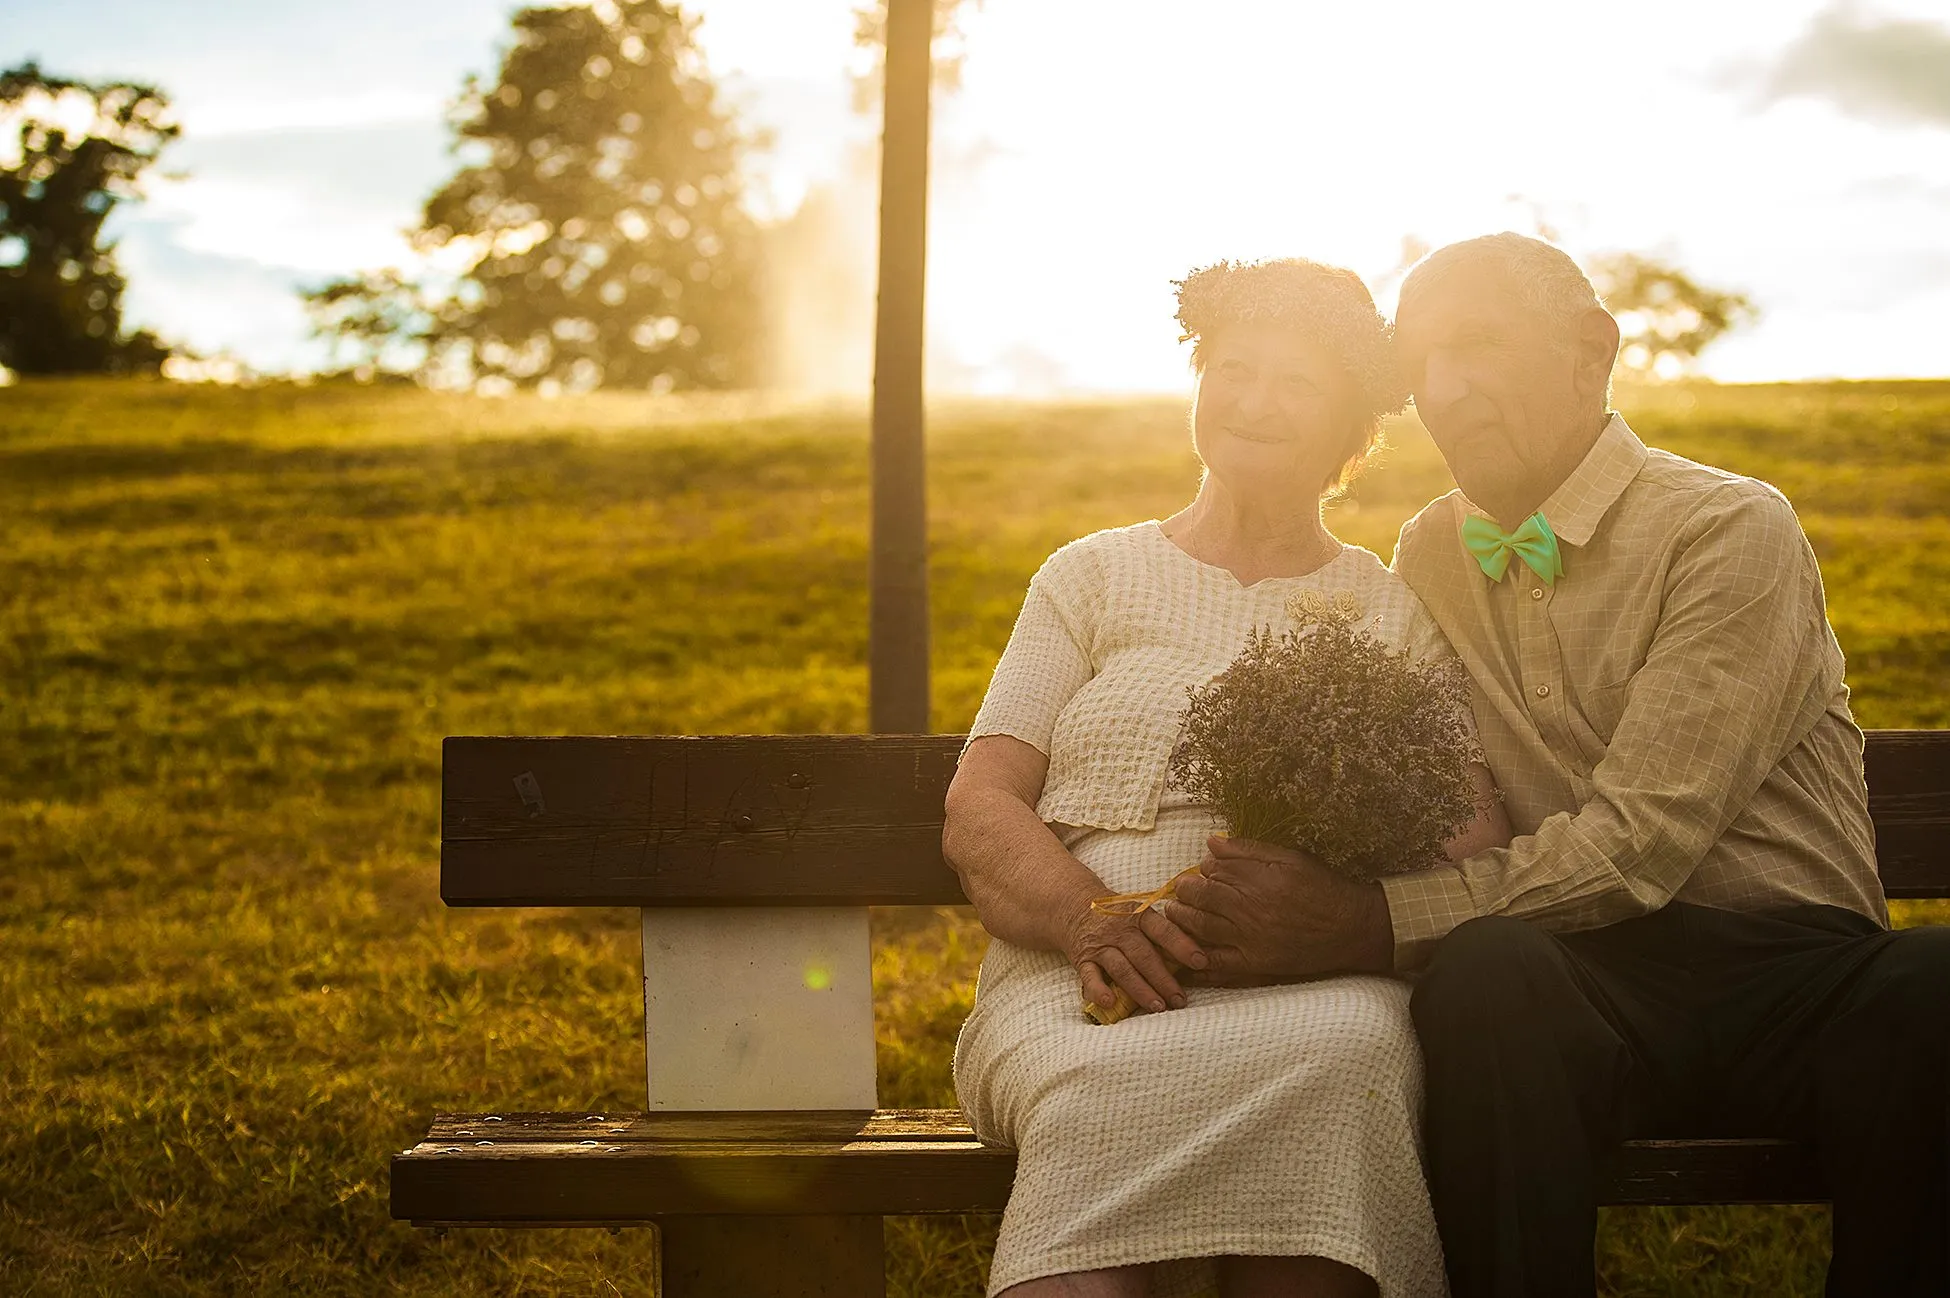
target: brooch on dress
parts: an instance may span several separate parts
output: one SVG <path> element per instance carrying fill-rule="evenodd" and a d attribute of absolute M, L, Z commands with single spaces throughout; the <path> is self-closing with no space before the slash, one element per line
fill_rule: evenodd
<path fill-rule="evenodd" d="M 1286 601 L 1286 612 L 1293 623 L 1298 626 L 1333 624 L 1350 626 L 1362 619 L 1363 609 L 1353 592 L 1345 590 L 1334 592 L 1331 596 L 1325 592 L 1310 589 L 1295 594 Z"/>

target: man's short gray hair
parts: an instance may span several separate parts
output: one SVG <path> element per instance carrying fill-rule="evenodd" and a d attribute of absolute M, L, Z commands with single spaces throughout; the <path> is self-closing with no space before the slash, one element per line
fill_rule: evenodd
<path fill-rule="evenodd" d="M 1404 279 L 1399 296 L 1402 309 L 1417 295 L 1430 290 L 1462 271 L 1486 271 L 1508 285 L 1517 297 L 1567 349 L 1575 345 L 1576 336 L 1571 327 L 1585 311 L 1602 305 L 1591 283 L 1573 259 L 1561 249 L 1544 241 L 1508 231 L 1454 243 L 1435 250 L 1416 264 Z"/>

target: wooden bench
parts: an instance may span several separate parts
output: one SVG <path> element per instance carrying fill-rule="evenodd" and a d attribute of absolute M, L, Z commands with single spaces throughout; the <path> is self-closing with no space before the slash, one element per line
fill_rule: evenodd
<path fill-rule="evenodd" d="M 445 741 L 441 873 L 442 899 L 454 906 L 628 906 L 642 910 L 648 1112 L 439 1114 L 424 1141 L 392 1160 L 391 1213 L 421 1226 L 659 1225 L 664 1294 L 880 1295 L 882 1216 L 1001 1211 L 1013 1182 L 1014 1154 L 980 1145 L 958 1110 L 882 1110 L 875 1108 L 867 906 L 966 904 L 958 879 L 939 852 L 943 797 L 962 739 L 958 736 L 761 736 L 751 737 L 451 738 Z M 1600 1190 L 1605 1204 L 1811 1203 L 1827 1198 L 1810 1149 L 1782 1140 L 1633 1141 L 1615 1152 Z M 1866 764 L 1883 882 L 1890 898 L 1950 897 L 1950 730 L 1871 732 Z"/>

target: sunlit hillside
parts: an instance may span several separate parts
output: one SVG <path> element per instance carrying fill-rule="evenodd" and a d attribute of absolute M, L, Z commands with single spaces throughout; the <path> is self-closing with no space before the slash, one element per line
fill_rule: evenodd
<path fill-rule="evenodd" d="M 750 398 L 490 400 L 335 386 L 211 390 L 131 382 L 22 383 L 0 398 L 0 1089 L 0 1185 L 36 1188 L 0 1197 L 0 1291 L 40 1294 L 643 1292 L 652 1249 L 646 1232 L 458 1232 L 438 1241 L 387 1219 L 387 1156 L 420 1135 L 435 1108 L 626 1109 L 643 1104 L 634 917 L 624 912 L 447 912 L 435 892 L 440 738 L 453 733 L 853 731 L 866 725 L 866 417 L 860 406 L 786 406 Z M 1776 482 L 1796 502 L 1820 556 L 1864 726 L 1950 726 L 1950 382 L 1751 388 L 1682 387 L 1626 394 L 1621 405 L 1647 440 Z M 935 725 L 955 731 L 971 718 L 1028 576 L 1051 548 L 1085 531 L 1173 511 L 1196 485 L 1180 403 L 1155 401 L 940 407 L 930 426 Z M 1611 1294 L 1819 1293 L 1826 1214 L 1808 1209 L 1701 1209 L 1607 1214 L 1600 1271 Z M 949 1052 L 983 940 L 965 912 L 878 915 L 876 985 L 883 1104 L 950 1104 Z M 1449 483 L 1425 436 L 1406 421 L 1386 458 L 1332 514 L 1338 532 L 1387 556 L 1401 519 Z M 891 1269 L 903 1294 L 978 1293 L 990 1221 L 892 1224 Z"/>

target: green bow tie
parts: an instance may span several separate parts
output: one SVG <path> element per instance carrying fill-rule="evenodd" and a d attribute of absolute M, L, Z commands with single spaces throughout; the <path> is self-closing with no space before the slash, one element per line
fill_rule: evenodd
<path fill-rule="evenodd" d="M 1504 533 L 1490 519 L 1475 515 L 1465 518 L 1461 526 L 1461 537 L 1464 545 L 1492 581 L 1500 581 L 1508 570 L 1512 553 L 1518 556 L 1548 586 L 1564 573 L 1558 542 L 1542 513 L 1530 515 L 1514 532 Z"/>

